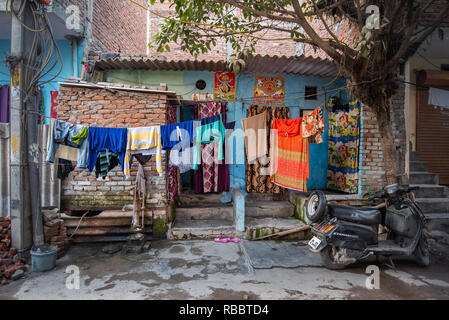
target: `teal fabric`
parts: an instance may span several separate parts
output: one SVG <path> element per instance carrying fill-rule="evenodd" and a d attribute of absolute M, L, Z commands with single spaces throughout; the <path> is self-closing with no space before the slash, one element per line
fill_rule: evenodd
<path fill-rule="evenodd" d="M 223 124 L 222 119 L 221 113 L 218 121 L 212 123 L 197 127 L 195 133 L 195 138 L 193 160 L 193 169 L 197 171 L 199 162 L 201 158 L 201 149 L 200 145 L 215 142 L 219 140 L 218 160 L 223 160 L 224 158 L 223 144 L 224 144 L 226 130 Z"/>

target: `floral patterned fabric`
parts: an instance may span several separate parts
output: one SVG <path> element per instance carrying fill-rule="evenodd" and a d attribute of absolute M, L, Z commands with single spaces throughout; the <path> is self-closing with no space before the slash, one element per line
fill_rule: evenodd
<path fill-rule="evenodd" d="M 308 114 L 305 114 L 302 118 L 302 132 L 303 138 L 311 137 L 309 141 L 311 143 L 323 143 L 322 134 L 325 127 L 322 108 L 320 106 Z"/>
<path fill-rule="evenodd" d="M 360 104 L 357 100 L 349 103 L 349 111 L 338 110 L 329 112 L 329 135 L 328 158 L 328 189 L 340 191 L 348 193 L 357 193 L 359 180 L 358 174 L 359 154 L 360 128 Z"/>

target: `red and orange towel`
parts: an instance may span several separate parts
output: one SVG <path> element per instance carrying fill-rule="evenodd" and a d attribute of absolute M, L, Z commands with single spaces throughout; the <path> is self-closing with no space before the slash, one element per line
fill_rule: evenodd
<path fill-rule="evenodd" d="M 307 138 L 303 138 L 302 129 L 302 118 L 294 119 L 278 119 L 274 118 L 272 124 L 270 156 L 271 160 L 271 181 L 280 186 L 294 190 L 307 192 L 307 180 L 309 177 L 309 143 Z"/>

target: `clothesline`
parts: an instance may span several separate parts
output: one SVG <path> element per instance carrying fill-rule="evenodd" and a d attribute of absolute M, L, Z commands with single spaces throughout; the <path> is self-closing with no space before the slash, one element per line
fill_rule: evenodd
<path fill-rule="evenodd" d="M 239 101 L 243 103 L 251 103 L 253 97 L 249 97 L 243 98 L 236 99 L 237 101 L 217 101 L 213 100 L 195 101 L 191 101 L 194 103 L 199 103 L 197 104 L 214 102 L 219 103 L 230 103 Z M 372 82 L 370 81 L 366 81 L 358 84 L 348 85 L 344 86 L 330 90 L 324 90 L 324 92 L 318 93 L 313 96 L 325 96 L 330 93 L 354 86 L 360 85 L 366 82 Z M 36 111 L 29 110 L 16 108 L 10 106 L 10 109 L 20 110 L 25 113 L 25 112 L 37 114 L 44 118 L 48 118 L 49 119 L 53 117 L 48 116 Z M 300 97 L 288 98 L 284 98 L 284 100 L 295 101 L 301 101 L 305 98 L 311 95 L 305 95 Z M 180 101 L 176 98 L 172 98 L 166 97 L 168 98 L 157 98 L 158 101 L 165 101 L 169 100 Z M 284 105 L 277 105 L 271 107 L 287 107 Z M 178 107 L 183 105 L 170 105 L 169 107 Z M 294 107 L 292 106 L 286 106 L 289 107 Z M 294 94 L 296 93 L 291 93 Z"/>

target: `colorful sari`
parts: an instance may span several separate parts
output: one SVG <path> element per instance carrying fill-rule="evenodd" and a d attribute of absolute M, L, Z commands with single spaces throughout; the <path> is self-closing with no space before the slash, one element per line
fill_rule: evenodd
<path fill-rule="evenodd" d="M 298 191 L 307 192 L 307 180 L 309 177 L 309 144 L 308 139 L 303 137 L 302 130 L 302 118 L 288 120 L 280 119 L 274 119 L 272 124 L 271 143 L 272 148 L 270 156 L 272 168 L 271 181 L 277 185 L 290 189 Z"/>
<path fill-rule="evenodd" d="M 358 192 L 359 176 L 358 178 L 359 156 L 360 126 L 360 103 L 356 100 L 349 104 L 349 111 L 338 110 L 329 112 L 329 134 L 328 157 L 328 179 L 327 189 L 339 191 L 353 194 Z"/>

